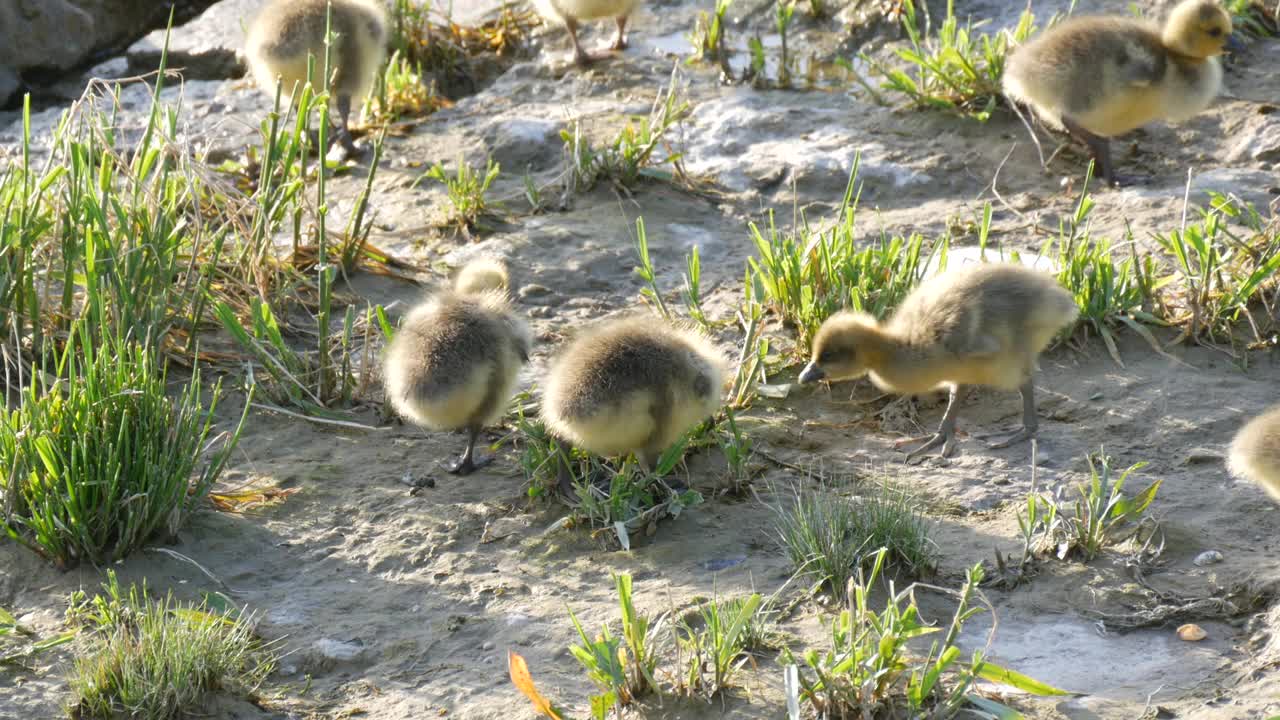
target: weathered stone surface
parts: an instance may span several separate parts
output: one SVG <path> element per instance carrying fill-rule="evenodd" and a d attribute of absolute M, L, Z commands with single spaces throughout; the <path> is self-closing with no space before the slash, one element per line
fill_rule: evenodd
<path fill-rule="evenodd" d="M 95 26 L 94 17 L 66 0 L 5 0 L 0 3 L 0 64 L 18 70 L 33 67 L 68 69 L 82 60 L 91 50 Z"/>
<path fill-rule="evenodd" d="M 1272 162 L 1280 160 L 1280 114 L 1259 115 L 1254 122 L 1250 122 L 1238 133 L 1238 137 L 1228 155 L 1227 160 L 1233 162 L 1251 161 Z"/>
<path fill-rule="evenodd" d="M 126 42 L 167 19 L 173 2 L 139 2 L 135 0 L 0 0 L 0 105 L 20 87 L 22 74 L 31 69 L 62 71 L 87 63 L 97 53 L 122 46 Z M 180 10 L 212 0 L 176 0 Z"/>
<path fill-rule="evenodd" d="M 173 30 L 169 38 L 169 67 L 182 68 L 184 76 L 190 79 L 218 79 L 240 77 L 246 70 L 243 48 L 248 24 L 264 4 L 266 0 L 222 0 L 209 8 L 193 20 Z M 150 33 L 129 47 L 127 54 L 132 72 L 144 72 L 153 70 L 158 66 L 165 43 L 166 32 L 163 28 Z"/>

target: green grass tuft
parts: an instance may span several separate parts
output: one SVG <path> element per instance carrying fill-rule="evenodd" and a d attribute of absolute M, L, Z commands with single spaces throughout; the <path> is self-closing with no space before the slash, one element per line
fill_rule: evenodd
<path fill-rule="evenodd" d="M 76 698 L 70 712 L 75 719 L 131 717 L 140 720 L 166 720 L 195 713 L 205 707 L 204 699 L 211 691 L 230 692 L 245 696 L 253 694 L 275 667 L 274 648 L 254 636 L 251 618 L 240 618 L 230 611 L 216 612 L 203 603 L 194 605 L 178 603 L 170 596 L 155 601 L 146 596 L 146 589 L 133 586 L 123 593 L 113 572 L 109 571 L 104 595 L 89 600 L 79 593 L 68 613 L 93 632 L 88 649 L 76 658 L 69 682 Z"/>
<path fill-rule="evenodd" d="M 775 534 L 798 571 L 829 591 L 839 595 L 870 558 L 883 548 L 886 552 L 885 561 L 908 574 L 917 576 L 932 571 L 936 549 L 929 537 L 929 525 L 918 509 L 919 502 L 904 490 L 890 485 L 879 485 L 863 496 L 843 497 L 827 489 L 810 490 L 796 489 L 788 503 L 776 508 Z"/>
<path fill-rule="evenodd" d="M 1013 47 L 1028 40 L 1037 30 L 1034 15 L 1028 10 L 1024 11 L 1015 27 L 992 34 L 977 32 L 983 23 L 961 25 L 955 14 L 953 0 L 947 2 L 946 13 L 936 35 L 929 34 L 931 18 L 918 14 L 916 3 L 911 0 L 903 0 L 901 24 L 911 47 L 897 50 L 898 57 L 914 68 L 914 72 L 889 67 L 865 55 L 863 59 L 884 78 L 883 89 L 905 95 L 915 107 L 945 110 L 985 121 L 1003 100 L 1001 85 L 1006 59 Z M 1050 22 L 1051 27 L 1057 19 L 1056 15 Z"/>
<path fill-rule="evenodd" d="M 804 355 L 823 320 L 842 308 L 864 311 L 881 318 L 898 305 L 923 278 L 933 253 L 939 253 L 944 267 L 949 240 L 941 238 L 928 253 L 921 235 L 880 237 L 860 245 L 856 229 L 858 160 L 854 163 L 844 196 L 831 225 L 823 227 L 812 227 L 802 215 L 796 229 L 786 233 L 776 226 L 772 212 L 764 229 L 752 223 L 750 229 L 758 257 L 748 258 L 750 297 L 776 313 L 798 333 L 796 355 Z"/>
<path fill-rule="evenodd" d="M 65 569 L 85 560 L 98 566 L 120 559 L 157 536 L 172 537 L 207 496 L 238 440 L 249 405 L 233 432 L 214 434 L 213 416 L 222 391 L 215 385 L 207 408 L 201 400 L 201 376 L 198 369 L 173 399 L 167 395 L 167 373 L 155 347 L 103 334 L 97 341 L 84 325 L 77 325 L 60 355 L 46 354 L 44 366 L 23 390 L 17 409 L 0 414 L 0 466 L 7 469 L 0 477 L 0 504 L 7 533 Z"/>

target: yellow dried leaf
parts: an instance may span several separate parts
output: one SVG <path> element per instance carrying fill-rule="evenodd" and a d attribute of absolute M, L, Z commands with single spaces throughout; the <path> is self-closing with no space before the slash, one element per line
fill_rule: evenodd
<path fill-rule="evenodd" d="M 543 696 L 536 688 L 526 663 L 522 656 L 509 649 L 508 654 L 510 679 L 513 683 L 532 703 L 536 711 L 555 720 L 562 720 L 552 706 L 551 702 Z"/>

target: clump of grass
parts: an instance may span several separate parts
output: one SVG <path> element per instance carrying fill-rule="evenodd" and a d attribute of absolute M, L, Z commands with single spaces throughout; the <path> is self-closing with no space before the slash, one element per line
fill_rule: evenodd
<path fill-rule="evenodd" d="M 732 686 L 733 676 L 752 659 L 746 653 L 753 624 L 758 624 L 762 598 L 759 594 L 754 593 L 746 597 L 728 601 L 711 600 L 702 604 L 698 610 L 697 626 L 684 622 L 676 639 L 678 654 L 677 664 L 681 669 L 676 688 L 677 692 L 690 696 L 712 696 Z"/>
<path fill-rule="evenodd" d="M 618 719 L 622 717 L 623 709 L 637 698 L 657 690 L 654 675 L 657 664 L 657 637 L 661 631 L 661 621 L 655 623 L 647 616 L 636 611 L 633 603 L 631 575 L 623 573 L 614 577 L 621 614 L 622 636 L 614 636 L 606 624 L 594 639 L 589 636 L 570 608 L 569 614 L 580 639 L 580 644 L 570 646 L 570 651 L 583 667 L 591 681 L 601 690 L 600 694 L 591 697 L 590 702 L 593 718 L 603 720 L 611 709 L 616 709 Z"/>
<path fill-rule="evenodd" d="M 977 586 L 984 580 L 981 563 L 967 571 L 965 583 L 956 594 L 958 604 L 942 640 L 933 642 L 924 656 L 911 653 L 907 642 L 919 636 L 939 632 L 942 628 L 923 623 L 914 598 L 915 584 L 898 592 L 891 581 L 883 609 L 878 611 L 870 606 L 869 596 L 886 563 L 887 549 L 871 555 L 870 573 L 861 570 L 849 581 L 847 605 L 832 622 L 829 648 L 821 652 L 810 649 L 797 658 L 789 648 L 783 650 L 783 662 L 803 671 L 790 671 L 788 704 L 797 711 L 802 700 L 821 718 L 866 717 L 913 717 L 950 718 L 970 703 L 987 712 L 1013 713 L 1009 708 L 972 693 L 979 677 L 1039 695 L 1066 695 L 1063 691 L 986 661 L 982 650 L 964 657 L 957 641 L 965 622 L 987 608 L 975 604 L 984 601 Z"/>
<path fill-rule="evenodd" d="M 796 0 L 776 0 L 775 9 L 775 24 L 780 40 L 780 56 L 779 60 L 777 84 L 784 88 L 789 87 L 791 83 L 791 59 L 788 52 L 787 31 L 793 20 Z"/>
<path fill-rule="evenodd" d="M 1086 176 L 1086 187 L 1082 190 L 1073 215 L 1060 221 L 1057 241 L 1049 243 L 1042 255 L 1052 255 L 1057 266 L 1059 282 L 1072 293 L 1080 312 L 1075 327 L 1067 330 L 1067 334 L 1092 331 L 1102 338 L 1113 360 L 1123 367 L 1114 336 L 1114 330 L 1123 325 L 1138 333 L 1159 353 L 1160 345 L 1144 324 L 1163 324 L 1151 311 L 1161 282 L 1157 277 L 1157 262 L 1149 255 L 1139 256 L 1131 240 L 1125 243 L 1130 249 L 1130 258 L 1116 259 L 1117 246 L 1105 239 L 1091 236 L 1089 219 L 1094 203 L 1088 194 L 1087 185 L 1092 172 L 1092 164 Z"/>
<path fill-rule="evenodd" d="M 920 503 L 903 489 L 885 483 L 860 496 L 843 497 L 827 489 L 810 490 L 795 489 L 790 503 L 776 508 L 775 532 L 781 545 L 799 572 L 811 579 L 816 587 L 824 587 L 832 593 L 840 594 L 870 559 L 882 554 L 885 561 L 910 575 L 920 575 L 932 571 L 936 549 L 929 537 L 929 525 L 918 509 Z"/>
<path fill-rule="evenodd" d="M 486 199 L 485 195 L 500 173 L 500 165 L 491 158 L 487 159 L 483 174 L 459 157 L 454 173 L 451 177 L 440 164 L 436 164 L 418 179 L 430 178 L 445 186 L 453 210 L 448 222 L 460 230 L 469 231 L 476 229 L 481 218 L 487 213 L 491 212 L 493 207 Z"/>
<path fill-rule="evenodd" d="M 593 146 L 584 135 L 580 122 L 575 120 L 569 128 L 561 131 L 565 154 L 565 195 L 587 192 L 604 180 L 624 190 L 634 186 L 644 177 L 667 181 L 684 174 L 679 168 L 680 153 L 669 152 L 661 158 L 656 155 L 669 131 L 680 124 L 689 114 L 691 105 L 681 97 L 676 75 L 673 71 L 672 81 L 656 97 L 649 115 L 638 120 L 629 120 L 609 144 L 602 147 Z M 658 169 L 666 165 L 673 165 L 674 173 Z"/>
<path fill-rule="evenodd" d="M 1273 37 L 1280 33 L 1280 4 L 1273 10 L 1268 10 L 1263 0 L 1225 0 L 1224 5 L 1227 11 L 1231 14 L 1235 33 L 1245 38 L 1252 39 Z"/>
<path fill-rule="evenodd" d="M 109 571 L 103 594 L 90 600 L 77 592 L 68 613 L 92 631 L 88 649 L 77 657 L 69 682 L 76 698 L 71 710 L 72 717 L 105 719 L 125 716 L 142 720 L 158 720 L 189 715 L 202 709 L 207 694 L 216 690 L 246 696 L 253 694 L 275 667 L 274 647 L 259 640 L 252 631 L 252 617 L 238 617 L 230 611 L 213 611 L 205 604 L 181 604 L 168 595 L 160 601 L 147 598 L 145 587 L 131 586 L 126 593 L 120 587 L 113 571 Z"/>
<path fill-rule="evenodd" d="M 726 29 L 725 16 L 733 0 L 715 0 L 713 13 L 701 11 L 696 19 L 694 29 L 690 37 L 696 59 L 717 63 L 724 67 L 727 60 L 727 51 L 725 47 L 725 33 Z"/>
<path fill-rule="evenodd" d="M 453 21 L 447 14 L 433 13 L 433 5 L 412 0 L 391 0 L 390 5 L 390 33 L 389 46 L 425 78 L 430 77 L 431 83 L 445 98 L 455 98 L 477 90 L 481 81 L 497 69 L 508 64 L 528 49 L 532 30 L 540 21 L 536 13 L 527 8 L 519 8 L 514 4 L 504 5 L 495 17 L 474 26 L 463 25 Z"/>
<path fill-rule="evenodd" d="M 198 367 L 174 399 L 167 394 L 167 371 L 154 345 L 116 337 L 106 330 L 94 335 L 83 322 L 74 328 L 61 353 L 46 352 L 43 369 L 29 378 L 15 410 L 0 412 L 0 465 L 7 469 L 0 477 L 0 501 L 6 533 L 65 569 L 85 560 L 99 566 L 122 558 L 158 535 L 173 537 L 192 512 L 204 501 L 239 439 L 249 403 L 233 431 L 214 434 L 213 419 L 221 394 L 220 384 L 214 387 L 208 407 L 202 401 L 201 375 Z"/>
<path fill-rule="evenodd" d="M 1066 497 L 1066 486 L 1060 487 L 1056 492 L 1034 491 L 1027 495 L 1024 509 L 1017 518 L 1023 543 L 1021 565 L 1028 565 L 1036 555 L 1052 554 L 1059 559 L 1075 557 L 1086 562 L 1096 557 L 1106 548 L 1124 543 L 1155 525 L 1155 520 L 1148 514 L 1162 481 L 1156 480 L 1132 497 L 1124 494 L 1124 486 L 1132 473 L 1144 467 L 1146 463 L 1136 463 L 1116 475 L 1110 458 L 1101 453 L 1087 456 L 1090 473 L 1089 481 L 1075 486 L 1076 496 L 1074 502 Z"/>
<path fill-rule="evenodd" d="M 683 457 L 689 442 L 688 436 L 665 451 L 651 473 L 640 468 L 633 456 L 613 462 L 563 444 L 548 431 L 541 420 L 528 414 L 528 408 L 517 399 L 519 407 L 512 439 L 520 448 L 519 463 L 529 485 L 527 493 L 532 500 L 552 497 L 558 485 L 558 470 L 562 462 L 569 464 L 575 496 L 567 499 L 572 508 L 571 514 L 561 522 L 565 525 L 584 524 L 600 533 L 612 533 L 622 549 L 630 549 L 630 534 L 640 531 L 650 534 L 656 530 L 657 522 L 666 517 L 676 517 L 685 509 L 699 504 L 704 500 L 698 491 L 690 489 L 676 491 L 662 479 L 674 472 Z"/>
<path fill-rule="evenodd" d="M 1250 307 L 1255 304 L 1266 306 L 1275 302 L 1276 289 L 1280 282 L 1280 229 L 1266 226 L 1253 208 L 1246 206 L 1243 210 L 1224 197 L 1214 194 L 1207 209 L 1201 211 L 1201 220 L 1182 229 L 1156 235 L 1157 241 L 1174 259 L 1176 273 L 1173 279 L 1179 293 L 1168 298 L 1169 321 L 1184 326 L 1182 338 L 1202 342 L 1233 342 L 1233 328 L 1245 320 L 1252 330 L 1254 342 L 1263 343 L 1267 320 L 1261 325 L 1251 316 Z M 1243 223 L 1249 232 L 1243 235 L 1231 227 L 1232 219 Z M 1272 292 L 1272 302 L 1267 303 L 1267 291 Z M 1265 317 L 1275 317 L 1268 306 Z"/>
<path fill-rule="evenodd" d="M 1131 498 L 1123 493 L 1125 483 L 1131 473 L 1143 467 L 1147 463 L 1135 463 L 1115 477 L 1110 458 L 1100 453 L 1088 457 L 1090 481 L 1077 487 L 1079 496 L 1074 503 L 1074 513 L 1070 515 L 1058 513 L 1064 521 L 1057 525 L 1056 554 L 1061 559 L 1074 552 L 1086 561 L 1093 559 L 1106 547 L 1122 543 L 1136 535 L 1144 525 L 1155 522 L 1146 513 L 1154 500 L 1162 481 L 1156 480 Z"/>
<path fill-rule="evenodd" d="M 392 53 L 379 79 L 379 85 L 366 107 L 366 114 L 378 123 L 392 123 L 406 117 L 418 117 L 431 114 L 442 108 L 450 107 L 452 103 L 435 92 L 433 81 L 427 78 L 421 64 L 414 64 L 398 50 Z"/>
<path fill-rule="evenodd" d="M 902 0 L 901 24 L 911 47 L 897 50 L 898 57 L 914 68 L 914 72 L 889 67 L 865 55 L 863 59 L 884 78 L 882 89 L 905 95 L 915 107 L 946 110 L 985 121 L 1002 101 L 1001 80 L 1007 56 L 1013 47 L 1028 40 L 1037 30 L 1034 15 L 1028 10 L 1023 12 L 1014 28 L 1001 30 L 993 34 L 978 32 L 979 25 L 967 22 L 962 26 L 955 15 L 953 0 L 948 0 L 946 14 L 935 37 L 929 33 L 930 18 L 919 16 L 914 0 Z"/>
<path fill-rule="evenodd" d="M 779 315 L 784 323 L 794 328 L 799 336 L 795 349 L 797 356 L 806 353 L 816 331 L 825 319 L 842 308 L 864 311 L 881 318 L 898 304 L 924 277 L 933 253 L 940 253 L 944 260 L 949 241 L 942 239 L 926 254 L 922 236 L 914 235 L 908 238 L 881 236 L 860 247 L 856 229 L 858 160 L 855 160 L 843 198 L 833 223 L 824 227 L 814 227 L 801 215 L 799 227 L 786 233 L 777 227 L 772 212 L 764 229 L 752 223 L 750 229 L 758 257 L 749 258 L 748 284 L 753 286 L 752 297 Z"/>

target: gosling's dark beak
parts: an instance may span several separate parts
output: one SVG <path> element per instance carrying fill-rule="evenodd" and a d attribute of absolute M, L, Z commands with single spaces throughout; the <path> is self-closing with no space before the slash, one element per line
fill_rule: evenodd
<path fill-rule="evenodd" d="M 825 378 L 825 372 L 815 363 L 811 361 L 804 369 L 799 376 L 798 380 L 800 384 L 804 384 L 816 382 Z"/>
<path fill-rule="evenodd" d="M 1246 44 L 1240 37 L 1239 31 L 1229 34 L 1224 44 L 1224 54 L 1237 55 L 1243 52 L 1246 48 Z"/>

